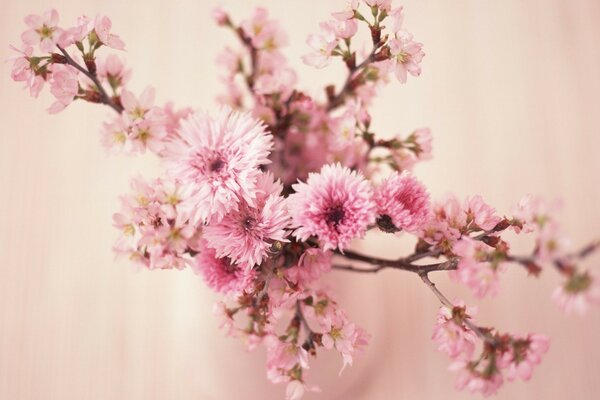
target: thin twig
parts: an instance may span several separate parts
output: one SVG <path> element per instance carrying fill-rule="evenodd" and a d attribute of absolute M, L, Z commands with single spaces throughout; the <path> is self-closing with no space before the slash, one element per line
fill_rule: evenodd
<path fill-rule="evenodd" d="M 68 64 L 72 66 L 82 73 L 92 81 L 98 90 L 101 97 L 101 103 L 105 104 L 109 106 L 114 109 L 117 113 L 121 113 L 123 111 L 123 107 L 117 104 L 111 99 L 102 85 L 95 74 L 92 73 L 77 63 L 68 53 L 65 49 L 58 45 L 56 45 L 65 58 Z"/>

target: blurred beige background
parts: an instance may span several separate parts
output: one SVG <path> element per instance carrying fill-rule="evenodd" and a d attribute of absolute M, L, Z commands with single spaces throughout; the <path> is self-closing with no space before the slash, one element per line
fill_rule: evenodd
<path fill-rule="evenodd" d="M 240 342 L 223 337 L 210 311 L 215 297 L 192 272 L 138 272 L 125 260 L 115 261 L 110 249 L 117 232 L 111 227 L 111 216 L 118 206 L 117 196 L 128 190 L 128 180 L 139 171 L 148 178 L 160 173 L 152 157 L 107 157 L 99 143 L 99 126 L 109 109 L 76 103 L 56 117 L 43 111 L 52 103 L 48 94 L 35 101 L 9 79 L 10 63 L 0 63 L 0 261 L 0 400 L 150 399 L 281 399 L 285 388 L 266 382 L 263 352 L 247 354 Z M 503 0 L 406 1 L 406 26 L 425 46 L 424 74 L 406 85 L 390 84 L 373 109 L 375 125 L 380 132 L 407 132 L 416 127 L 430 126 L 434 133 L 434 160 L 415 170 L 436 197 L 451 190 L 462 196 L 479 193 L 503 213 L 526 192 L 565 199 L 562 218 L 576 245 L 600 234 L 600 191 L 598 175 L 600 168 L 600 2 L 593 0 Z M 357 276 L 334 273 L 331 277 L 351 315 L 374 335 L 366 353 L 338 379 L 339 359 L 325 355 L 313 362 L 312 381 L 324 389 L 308 399 L 467 399 L 473 396 L 453 390 L 454 375 L 446 372 L 447 358 L 435 352 L 429 339 L 438 304 L 415 276 L 388 270 L 376 276 Z M 218 1 L 135 2 L 88 0 L 1 0 L 0 43 L 2 58 L 10 56 L 7 43 L 18 43 L 24 15 L 56 6 L 64 23 L 71 23 L 78 14 L 106 13 L 113 19 L 114 29 L 127 43 L 127 61 L 134 70 L 131 87 L 138 92 L 149 82 L 157 88 L 159 102 L 174 99 L 176 104 L 212 108 L 219 87 L 214 59 L 223 45 L 236 43 L 230 34 L 213 26 L 209 13 Z M 538 281 L 528 278 L 516 267 L 504 276 L 501 296 L 481 302 L 479 322 L 515 332 L 544 332 L 553 338 L 551 350 L 529 384 L 518 383 L 505 386 L 497 399 L 597 399 L 600 392 L 598 373 L 600 365 L 600 308 L 583 318 L 563 316 L 549 299 L 558 279 L 550 270 Z M 330 11 L 343 7 L 345 1 L 291 0 L 222 1 L 238 21 L 255 6 L 264 5 L 287 27 L 291 44 L 287 52 L 305 87 L 316 93 L 322 84 L 339 81 L 340 69 L 330 68 L 319 74 L 298 61 L 307 50 L 304 39 Z M 392 257 L 391 239 L 374 235 L 368 250 Z M 464 291 L 441 276 L 433 276 L 448 295 L 475 301 Z M 588 264 L 600 274 L 600 256 Z"/>

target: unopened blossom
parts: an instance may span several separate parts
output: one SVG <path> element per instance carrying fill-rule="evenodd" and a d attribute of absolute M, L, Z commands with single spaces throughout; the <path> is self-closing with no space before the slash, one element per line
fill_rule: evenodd
<path fill-rule="evenodd" d="M 596 277 L 587 272 L 577 272 L 569 276 L 566 282 L 554 290 L 552 297 L 556 304 L 567 314 L 576 313 L 580 315 L 585 314 L 591 305 L 600 305 L 600 283 Z"/>
<path fill-rule="evenodd" d="M 360 174 L 340 165 L 325 165 L 319 173 L 310 173 L 306 183 L 302 182 L 293 185 L 294 193 L 288 197 L 290 214 L 292 218 L 292 225 L 296 228 L 293 235 L 303 242 L 313 235 L 318 238 L 324 249 L 338 249 L 342 250 L 348 246 L 351 240 L 364 236 L 368 226 L 375 221 L 376 204 L 373 200 L 373 191 L 368 181 Z"/>
<path fill-rule="evenodd" d="M 421 74 L 421 68 L 420 64 L 425 54 L 422 50 L 423 44 L 414 41 L 411 34 L 404 33 L 392 39 L 388 43 L 392 57 L 392 64 L 394 71 L 396 77 L 400 83 L 406 83 L 408 73 L 415 77 Z"/>
<path fill-rule="evenodd" d="M 228 212 L 238 210 L 238 203 L 243 200 L 249 207 L 254 207 L 257 194 L 257 184 L 261 172 L 258 167 L 269 163 L 268 155 L 272 147 L 272 137 L 261 122 L 254 119 L 247 113 L 238 113 L 227 107 L 223 107 L 214 117 L 203 113 L 194 113 L 181 122 L 179 133 L 181 139 L 173 142 L 170 146 L 167 159 L 169 172 L 183 182 L 190 197 L 186 207 L 194 222 L 207 222 L 214 218 L 218 223 Z"/>
<path fill-rule="evenodd" d="M 424 186 L 408 172 L 405 171 L 400 174 L 395 172 L 387 178 L 376 189 L 374 198 L 377 205 L 378 225 L 383 229 L 387 229 L 391 231 L 402 230 L 413 232 L 419 229 L 425 221 L 429 213 L 429 196 Z"/>
<path fill-rule="evenodd" d="M 272 246 L 276 243 L 288 242 L 287 235 L 287 230 L 289 223 L 289 219 L 284 198 L 280 194 L 283 186 L 278 182 L 274 182 L 272 174 L 268 173 L 261 173 L 257 181 L 257 193 L 254 205 L 249 205 L 243 198 L 239 203 L 237 209 L 229 211 L 220 221 L 211 223 L 204 228 L 204 234 L 209 246 L 215 249 L 219 257 L 227 256 L 235 262 L 251 267 L 260 263 L 269 256 Z"/>
<path fill-rule="evenodd" d="M 549 338 L 540 334 L 530 334 L 524 337 L 516 336 L 512 337 L 509 350 L 501 356 L 498 363 L 504 374 L 509 381 L 513 381 L 517 378 L 527 381 L 531 378 L 534 367 L 540 363 L 543 355 L 548 351 L 550 343 Z"/>
<path fill-rule="evenodd" d="M 57 64 L 53 64 L 51 67 L 51 72 L 49 80 L 50 90 L 56 100 L 48 110 L 51 113 L 56 113 L 61 111 L 73 101 L 78 94 L 79 88 L 78 71 L 69 65 Z"/>
<path fill-rule="evenodd" d="M 111 33 L 112 23 L 110 19 L 106 16 L 98 15 L 94 22 L 94 30 L 100 42 L 105 45 L 114 49 L 119 50 L 124 50 L 126 44 L 116 35 Z"/>
<path fill-rule="evenodd" d="M 334 23 L 330 21 L 331 22 L 324 22 L 320 24 L 321 31 L 319 35 L 314 34 L 308 35 L 307 44 L 312 48 L 313 52 L 303 56 L 302 59 L 304 63 L 319 69 L 323 68 L 328 65 L 334 50 L 338 45 L 338 39 L 337 37 Z"/>
<path fill-rule="evenodd" d="M 11 71 L 11 78 L 17 82 L 25 82 L 25 88 L 29 89 L 30 95 L 36 99 L 44 86 L 45 80 L 41 73 L 36 71 L 40 60 L 33 57 L 33 47 L 26 45 L 20 50 L 12 46 L 10 47 L 21 54 L 20 56 L 13 57 L 13 65 Z"/>
<path fill-rule="evenodd" d="M 505 269 L 503 264 L 493 259 L 492 248 L 482 242 L 467 237 L 463 237 L 453 245 L 452 250 L 459 258 L 459 261 L 456 270 L 449 271 L 450 278 L 466 285 L 471 289 L 476 297 L 481 298 L 488 294 L 492 296 L 496 295 L 499 289 L 499 278 L 498 273 Z"/>
<path fill-rule="evenodd" d="M 440 307 L 438 312 L 437 321 L 433 331 L 432 339 L 437 345 L 437 350 L 447 354 L 450 358 L 455 359 L 467 360 L 471 358 L 478 342 L 478 338 L 475 332 L 468 327 L 464 321 L 471 318 L 476 311 L 472 308 L 465 308 L 462 303 L 451 309 L 445 306 Z"/>
<path fill-rule="evenodd" d="M 250 287 L 257 275 L 255 271 L 246 267 L 245 265 L 238 263 L 234 263 L 229 257 L 219 257 L 214 250 L 207 246 L 205 241 L 202 241 L 199 252 L 194 258 L 194 262 L 191 267 L 195 273 L 202 275 L 207 285 L 213 290 L 227 294 L 239 294 Z"/>
<path fill-rule="evenodd" d="M 25 23 L 30 28 L 21 35 L 21 38 L 24 44 L 31 46 L 39 45 L 41 51 L 47 53 L 54 51 L 58 38 L 62 31 L 58 26 L 59 18 L 58 12 L 54 9 L 50 9 L 41 16 L 32 14 L 25 17 Z"/>
<path fill-rule="evenodd" d="M 230 24 L 229 16 L 228 15 L 224 10 L 224 9 L 220 6 L 212 10 L 212 16 L 215 21 L 218 25 L 223 26 Z"/>

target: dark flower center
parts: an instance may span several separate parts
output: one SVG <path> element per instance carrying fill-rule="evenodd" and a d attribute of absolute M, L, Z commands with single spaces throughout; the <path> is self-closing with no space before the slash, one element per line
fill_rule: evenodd
<path fill-rule="evenodd" d="M 217 172 L 217 173 L 221 171 L 225 165 L 225 163 L 222 158 L 217 158 L 211 162 L 209 167 L 211 172 Z"/>
<path fill-rule="evenodd" d="M 336 228 L 344 219 L 345 215 L 345 211 L 342 205 L 337 205 L 335 206 L 330 208 L 327 212 L 325 216 L 325 218 L 328 224 L 333 224 Z"/>

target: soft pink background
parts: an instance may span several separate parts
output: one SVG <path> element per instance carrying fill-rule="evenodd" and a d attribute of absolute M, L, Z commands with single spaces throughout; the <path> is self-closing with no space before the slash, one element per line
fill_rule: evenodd
<path fill-rule="evenodd" d="M 283 387 L 270 385 L 265 379 L 263 352 L 247 354 L 240 342 L 222 337 L 210 310 L 215 297 L 192 272 L 138 272 L 125 260 L 114 261 L 110 248 L 117 234 L 111 226 L 111 216 L 118 206 L 117 196 L 128 190 L 128 180 L 138 172 L 149 178 L 160 172 L 152 157 L 107 157 L 99 144 L 98 128 L 109 109 L 76 103 L 56 117 L 43 111 L 52 101 L 47 94 L 35 101 L 9 79 L 10 63 L 0 65 L 0 303 L 0 399 L 275 399 L 283 398 Z M 423 76 L 403 86 L 394 83 L 386 89 L 373 110 L 376 130 L 392 134 L 430 125 L 434 133 L 435 159 L 415 171 L 437 197 L 451 190 L 462 196 L 479 192 L 502 212 L 527 192 L 565 199 L 562 219 L 577 245 L 600 233 L 598 172 L 600 168 L 600 1 L 506 0 L 405 1 L 407 28 L 426 45 Z M 435 352 L 429 339 L 438 303 L 415 276 L 388 270 L 376 276 L 330 275 L 351 315 L 374 335 L 370 347 L 354 366 L 338 378 L 339 358 L 323 355 L 313 363 L 312 380 L 324 389 L 319 399 L 469 399 L 470 395 L 453 390 L 454 376 L 446 372 L 447 358 Z M 213 99 L 220 89 L 214 58 L 223 45 L 234 43 L 232 35 L 213 26 L 209 13 L 217 1 L 2 1 L 0 20 L 0 49 L 19 41 L 23 15 L 55 6 L 67 24 L 79 14 L 107 13 L 113 19 L 115 31 L 128 43 L 127 60 L 134 69 L 132 88 L 138 92 L 149 82 L 157 88 L 159 102 L 174 99 L 177 104 L 214 109 Z M 563 316 L 549 299 L 558 279 L 550 270 L 538 282 L 513 267 L 503 278 L 503 292 L 498 298 L 481 302 L 479 320 L 514 332 L 544 332 L 553 338 L 552 348 L 529 384 L 516 383 L 503 388 L 497 399 L 597 399 L 600 392 L 598 373 L 600 365 L 600 309 L 596 308 L 585 318 Z M 304 39 L 330 11 L 344 6 L 344 1 L 292 0 L 223 1 L 238 21 L 257 5 L 266 5 L 288 30 L 291 44 L 287 52 L 305 87 L 316 93 L 321 84 L 341 81 L 341 67 L 319 73 L 299 63 L 299 56 L 307 51 Z M 409 243 L 374 234 L 366 249 L 389 257 L 408 251 Z M 436 274 L 434 278 L 448 295 L 475 302 L 465 291 Z M 598 257 L 590 260 L 589 266 L 599 273 Z"/>

